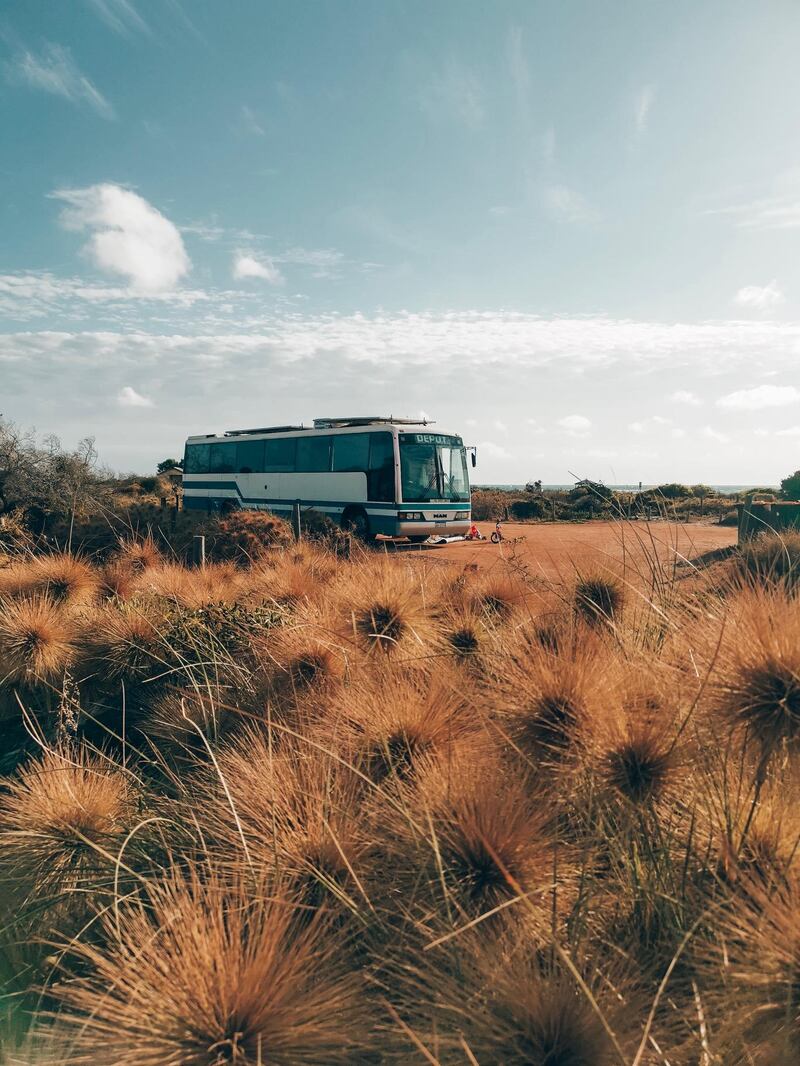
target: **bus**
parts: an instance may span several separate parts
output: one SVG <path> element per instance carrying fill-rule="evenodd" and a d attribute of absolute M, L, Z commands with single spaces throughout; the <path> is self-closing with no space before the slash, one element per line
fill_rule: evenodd
<path fill-rule="evenodd" d="M 389 418 L 319 418 L 310 426 L 277 426 L 192 436 L 186 440 L 182 480 L 184 508 L 226 512 L 240 508 L 263 509 L 288 516 L 297 501 L 302 509 L 314 509 L 366 541 L 379 535 L 423 541 L 433 534 L 448 536 L 466 534 L 471 524 L 471 496 L 466 452 L 475 466 L 475 448 L 466 449 L 460 435 L 430 431 L 428 422 Z"/>

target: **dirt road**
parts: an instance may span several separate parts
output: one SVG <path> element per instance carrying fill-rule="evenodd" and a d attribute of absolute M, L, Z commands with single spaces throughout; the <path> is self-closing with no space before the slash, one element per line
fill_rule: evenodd
<path fill-rule="evenodd" d="M 501 559 L 513 556 L 526 564 L 530 572 L 551 579 L 567 578 L 577 570 L 585 571 L 595 566 L 641 570 L 655 554 L 665 563 L 677 559 L 694 560 L 709 552 L 736 544 L 737 530 L 733 527 L 697 523 L 592 521 L 584 523 L 503 524 L 504 542 L 494 546 L 488 539 L 494 528 L 493 523 L 478 523 L 478 527 L 487 539 L 479 542 L 457 542 L 419 552 L 432 561 L 446 561 L 461 565 L 477 564 L 479 568 L 491 567 Z"/>

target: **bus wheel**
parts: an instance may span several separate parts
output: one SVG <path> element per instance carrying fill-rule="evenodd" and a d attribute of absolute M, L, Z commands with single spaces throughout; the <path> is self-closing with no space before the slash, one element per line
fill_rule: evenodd
<path fill-rule="evenodd" d="M 362 541 L 366 541 L 370 538 L 369 521 L 366 513 L 363 509 L 357 508 L 345 510 L 342 517 L 342 528 L 350 532 Z"/>

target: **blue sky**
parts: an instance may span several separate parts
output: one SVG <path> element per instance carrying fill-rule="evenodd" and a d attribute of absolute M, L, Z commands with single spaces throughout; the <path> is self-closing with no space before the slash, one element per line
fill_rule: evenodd
<path fill-rule="evenodd" d="M 58 433 L 67 444 L 93 433 L 104 461 L 117 469 L 149 468 L 191 433 L 341 414 L 425 414 L 479 446 L 479 481 L 568 480 L 570 471 L 612 482 L 673 479 L 722 483 L 774 482 L 800 464 L 800 6 L 793 2 L 576 2 L 431 2 L 198 0 L 6 0 L 0 23 L 0 411 L 20 425 Z"/>

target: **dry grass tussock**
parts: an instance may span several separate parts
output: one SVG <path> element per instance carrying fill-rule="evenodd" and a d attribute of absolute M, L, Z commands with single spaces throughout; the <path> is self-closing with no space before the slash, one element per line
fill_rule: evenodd
<path fill-rule="evenodd" d="M 101 757 L 91 755 L 83 748 L 63 745 L 28 763 L 18 776 L 8 783 L 0 802 L 0 875 L 6 888 L 21 890 L 27 897 L 39 903 L 81 891 L 105 881 L 107 887 L 113 871 L 117 848 L 136 820 L 138 805 L 137 791 L 130 777 Z"/>
<path fill-rule="evenodd" d="M 77 654 L 77 628 L 73 620 L 68 617 L 62 607 L 47 597 L 30 597 L 0 602 L 0 684 L 37 683 L 44 685 L 58 685 Z"/>
<path fill-rule="evenodd" d="M 800 922 L 800 605 L 790 568 L 775 572 L 791 540 L 766 541 L 702 573 L 649 560 L 546 584 L 512 559 L 487 573 L 462 572 L 427 557 L 361 553 L 342 561 L 315 546 L 267 545 L 253 556 L 194 570 L 169 560 L 145 537 L 122 542 L 102 566 L 63 554 L 12 560 L 0 570 L 0 1062 L 68 1066 L 250 1066 L 345 1063 L 510 1066 L 789 1066 L 800 1054 L 798 929 Z"/>
<path fill-rule="evenodd" d="M 290 900 L 276 895 L 276 887 L 266 883 L 253 890 L 240 885 L 174 874 L 149 890 L 146 901 L 123 905 L 115 916 L 105 919 L 105 942 L 102 949 L 84 941 L 75 947 L 77 959 L 88 968 L 87 976 L 66 979 L 57 991 L 65 1002 L 60 1038 L 72 1048 L 70 1062 L 96 1066 L 101 1046 L 107 1062 L 123 1066 L 164 1066 L 169 1063 L 206 1066 L 234 1063 L 238 1066 L 352 1063 L 357 1060 L 368 1029 L 362 978 L 348 966 L 348 952 L 328 933 L 323 915 L 299 924 Z"/>
<path fill-rule="evenodd" d="M 0 572 L 0 595 L 46 598 L 61 606 L 72 608 L 84 607 L 94 602 L 99 596 L 102 583 L 100 573 L 83 559 L 69 554 L 52 554 L 54 555 L 33 556 L 6 568 Z"/>

